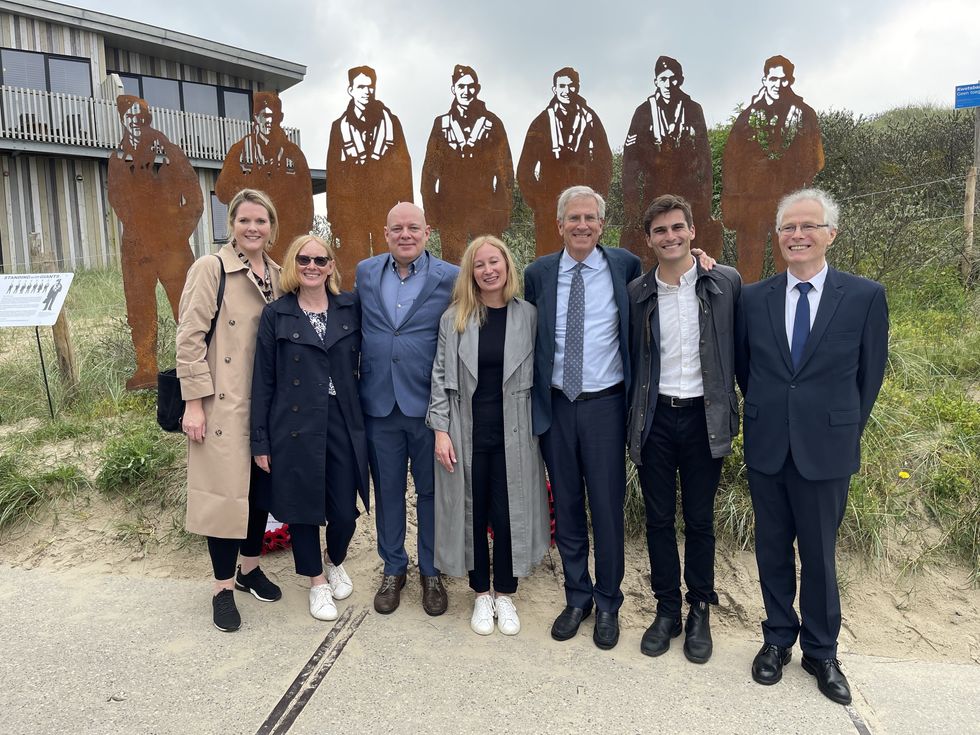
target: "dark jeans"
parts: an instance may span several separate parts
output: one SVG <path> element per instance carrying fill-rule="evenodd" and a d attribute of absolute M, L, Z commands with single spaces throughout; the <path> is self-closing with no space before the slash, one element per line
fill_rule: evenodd
<path fill-rule="evenodd" d="M 255 487 L 257 482 L 262 482 L 265 478 L 257 477 L 256 473 L 263 472 L 252 463 L 249 497 L 249 514 L 246 539 L 234 539 L 207 537 L 207 542 L 215 579 L 226 580 L 235 576 L 239 554 L 248 557 L 259 556 L 262 552 L 264 536 L 267 525 L 268 511 L 257 504 Z"/>
<path fill-rule="evenodd" d="M 490 561 L 487 529 L 488 521 L 494 533 L 493 552 L 493 587 L 495 592 L 508 595 L 517 592 L 518 580 L 513 575 L 512 550 L 505 454 L 502 446 L 499 450 L 490 452 L 474 452 L 472 456 L 472 502 L 474 569 L 468 573 L 470 586 L 474 592 L 481 593 L 490 591 Z"/>
<path fill-rule="evenodd" d="M 638 472 L 646 513 L 646 535 L 651 568 L 651 585 L 656 597 L 658 614 L 673 617 L 681 615 L 680 564 L 675 531 L 677 474 L 679 470 L 685 542 L 684 577 L 688 602 L 719 603 L 714 587 L 715 537 L 713 527 L 714 501 L 724 460 L 711 458 L 703 402 L 692 406 L 676 408 L 662 404 L 656 406 L 650 433 L 643 447 Z"/>

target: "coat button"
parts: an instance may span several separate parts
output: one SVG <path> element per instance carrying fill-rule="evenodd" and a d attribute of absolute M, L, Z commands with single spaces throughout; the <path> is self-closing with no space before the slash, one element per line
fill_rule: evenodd
<path fill-rule="evenodd" d="M 225 357 L 224 360 L 225 363 L 230 363 L 231 361 L 231 357 Z"/>
<path fill-rule="evenodd" d="M 705 402 L 705 406 L 710 406 L 711 404 L 710 400 L 706 399 L 705 398 L 704 404 Z"/>
<path fill-rule="evenodd" d="M 391 360 L 395 363 L 398 363 L 400 358 L 399 357 L 395 357 Z"/>
<path fill-rule="evenodd" d="M 300 380 L 297 378 L 296 377 L 293 381 L 293 385 L 296 386 L 300 385 Z"/>
<path fill-rule="evenodd" d="M 290 434 L 291 438 L 297 438 L 298 436 L 298 432 L 294 431 L 293 430 Z"/>
<path fill-rule="evenodd" d="M 216 437 L 217 436 L 221 436 L 222 435 L 222 431 L 221 429 L 217 429 L 215 432 Z"/>
<path fill-rule="evenodd" d="M 220 393 L 218 397 L 219 399 L 223 399 L 225 398 L 225 394 L 224 393 Z"/>
<path fill-rule="evenodd" d="M 299 355 L 294 355 L 293 359 L 295 363 L 300 361 L 300 359 Z"/>
<path fill-rule="evenodd" d="M 299 410 L 299 406 L 294 404 L 291 408 L 292 411 L 294 412 L 298 412 Z"/>
<path fill-rule="evenodd" d="M 292 339 L 297 339 L 299 338 L 299 334 L 298 332 L 294 332 L 292 335 Z"/>
<path fill-rule="evenodd" d="M 236 320 L 232 319 L 227 323 L 231 326 L 235 326 L 236 324 Z"/>
<path fill-rule="evenodd" d="M 790 388 L 793 389 L 794 389 L 798 386 L 795 384 L 790 384 Z"/>
<path fill-rule="evenodd" d="M 715 434 L 711 434 L 710 437 L 711 439 L 715 439 L 716 438 Z"/>
<path fill-rule="evenodd" d="M 400 336 L 400 332 L 396 330 L 393 334 L 395 335 L 393 336 Z"/>
<path fill-rule="evenodd" d="M 349 326 L 346 324 L 344 324 L 343 327 L 344 331 L 349 330 Z"/>

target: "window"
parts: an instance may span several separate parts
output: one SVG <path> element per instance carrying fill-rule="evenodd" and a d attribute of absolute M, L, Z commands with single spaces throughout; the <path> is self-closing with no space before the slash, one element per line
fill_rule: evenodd
<path fill-rule="evenodd" d="M 218 91 L 216 87 L 209 85 L 187 82 L 181 82 L 184 104 L 183 109 L 187 112 L 218 116 Z"/>
<path fill-rule="evenodd" d="M 89 66 L 88 62 L 62 58 L 48 58 L 48 64 L 50 91 L 86 97 L 92 97 L 92 86 Z"/>
<path fill-rule="evenodd" d="M 92 96 L 92 85 L 89 59 L 59 56 L 42 53 L 9 49 L 0 49 L 0 59 L 2 63 L 2 83 L 7 86 L 70 94 L 88 97 Z"/>
<path fill-rule="evenodd" d="M 228 241 L 227 221 L 227 206 L 219 200 L 216 194 L 212 190 L 211 195 L 211 209 L 212 233 L 214 242 L 219 242 L 223 243 Z"/>
<path fill-rule="evenodd" d="M 222 95 L 224 106 L 224 117 L 243 120 L 251 120 L 252 107 L 249 93 L 227 90 L 222 90 Z"/>
<path fill-rule="evenodd" d="M 153 77 L 142 77 L 142 97 L 152 107 L 157 107 L 175 110 L 181 110 L 180 90 L 178 81 Z"/>
<path fill-rule="evenodd" d="M 3 49 L 0 53 L 3 70 L 3 84 L 7 86 L 47 91 L 47 81 L 45 67 L 45 55 L 37 53 Z"/>
<path fill-rule="evenodd" d="M 251 120 L 251 93 L 247 90 L 230 88 L 194 82 L 176 80 L 137 74 L 116 72 L 121 80 L 126 94 L 137 96 L 145 99 L 150 106 L 227 118 L 245 120 Z"/>

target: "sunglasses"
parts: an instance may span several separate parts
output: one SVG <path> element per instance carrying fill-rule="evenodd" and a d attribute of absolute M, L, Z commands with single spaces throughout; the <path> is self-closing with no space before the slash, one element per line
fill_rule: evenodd
<path fill-rule="evenodd" d="M 308 266 L 312 262 L 318 267 L 326 267 L 332 259 L 330 256 L 319 256 L 297 255 L 296 258 L 296 262 L 301 266 Z"/>

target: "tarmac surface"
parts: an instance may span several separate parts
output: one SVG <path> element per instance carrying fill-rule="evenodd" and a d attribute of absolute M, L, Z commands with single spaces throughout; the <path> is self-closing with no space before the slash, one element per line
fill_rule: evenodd
<path fill-rule="evenodd" d="M 200 733 L 566 733 L 922 733 L 927 732 L 980 733 L 980 666 L 841 654 L 855 703 L 845 708 L 824 698 L 800 666 L 798 647 L 779 684 L 766 688 L 753 683 L 748 668 L 761 642 L 715 635 L 713 659 L 701 666 L 686 661 L 678 638 L 666 655 L 652 660 L 638 652 L 642 628 L 624 629 L 618 646 L 608 653 L 593 646 L 591 616 L 573 640 L 559 644 L 549 637 L 550 621 L 523 615 L 520 635 L 478 637 L 469 629 L 470 599 L 451 594 L 449 611 L 438 619 L 426 616 L 418 603 L 418 585 L 410 579 L 399 609 L 389 617 L 376 614 L 371 606 L 374 580 L 355 580 L 355 595 L 338 604 L 342 617 L 330 624 L 309 617 L 305 589 L 284 584 L 284 599 L 268 605 L 238 591 L 235 596 L 245 624 L 234 634 L 219 633 L 211 624 L 207 582 L 15 569 L 0 564 L 0 734 L 59 733 L 193 734 Z"/>

